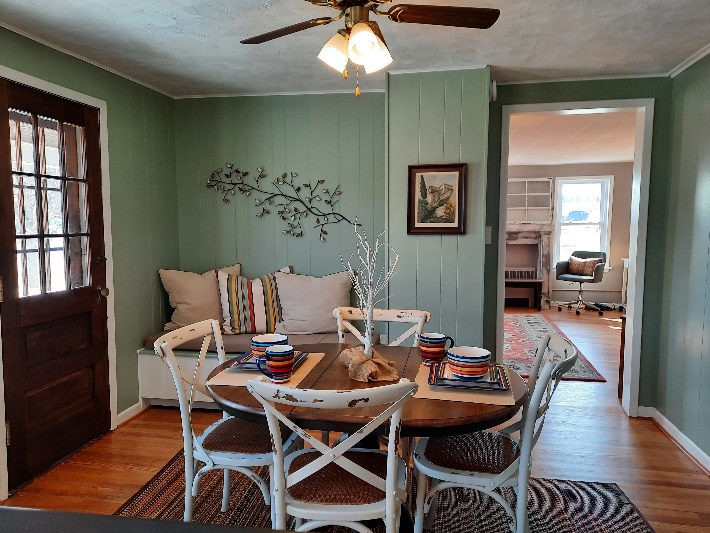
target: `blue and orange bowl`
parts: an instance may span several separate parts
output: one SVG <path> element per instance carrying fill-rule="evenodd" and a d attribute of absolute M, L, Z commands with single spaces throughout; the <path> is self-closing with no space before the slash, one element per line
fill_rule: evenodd
<path fill-rule="evenodd" d="M 286 335 L 278 334 L 262 334 L 252 337 L 251 342 L 251 348 L 252 354 L 256 357 L 263 355 L 268 347 L 276 345 L 288 345 L 288 338 Z"/>
<path fill-rule="evenodd" d="M 459 346 L 451 348 L 447 353 L 448 366 L 451 373 L 455 378 L 462 379 L 479 379 L 487 374 L 490 366 L 491 353 L 487 349 L 476 347 Z"/>

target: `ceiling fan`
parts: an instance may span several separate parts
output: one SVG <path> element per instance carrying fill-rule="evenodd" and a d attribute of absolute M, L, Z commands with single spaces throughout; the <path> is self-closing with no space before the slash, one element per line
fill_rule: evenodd
<path fill-rule="evenodd" d="M 382 34 L 376 22 L 370 20 L 370 13 L 396 22 L 484 29 L 490 28 L 497 20 L 500 14 L 499 9 L 429 5 L 399 4 L 393 6 L 387 11 L 380 10 L 381 6 L 392 3 L 392 0 L 305 0 L 315 5 L 337 9 L 339 13 L 332 17 L 320 17 L 258 35 L 241 41 L 244 44 L 259 44 L 307 29 L 345 19 L 345 28 L 339 30 L 324 46 L 318 57 L 332 67 L 347 76 L 346 66 L 349 59 L 357 65 L 363 65 L 367 73 L 375 72 L 390 64 L 392 59 Z"/>

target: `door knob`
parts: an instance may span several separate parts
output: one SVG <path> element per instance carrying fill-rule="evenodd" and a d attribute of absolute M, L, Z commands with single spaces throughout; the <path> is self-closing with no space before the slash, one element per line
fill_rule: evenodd
<path fill-rule="evenodd" d="M 107 288 L 98 286 L 97 288 L 98 298 L 100 303 L 101 297 L 107 298 L 106 297 L 110 294 L 110 290 Z"/>

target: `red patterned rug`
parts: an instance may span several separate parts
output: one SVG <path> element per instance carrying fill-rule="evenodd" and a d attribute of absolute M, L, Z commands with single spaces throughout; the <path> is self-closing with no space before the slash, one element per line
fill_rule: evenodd
<path fill-rule="evenodd" d="M 554 332 L 569 340 L 555 325 L 540 314 L 505 314 L 504 319 L 504 362 L 519 373 L 522 377 L 527 377 L 535 356 L 537 343 L 547 334 Z M 578 359 L 572 369 L 563 376 L 563 380 L 606 382 L 605 378 L 601 375 L 578 349 Z"/>

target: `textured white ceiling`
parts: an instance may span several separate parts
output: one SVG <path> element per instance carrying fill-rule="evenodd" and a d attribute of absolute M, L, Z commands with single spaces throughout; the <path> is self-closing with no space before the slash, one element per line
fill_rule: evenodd
<path fill-rule="evenodd" d="M 240 45 L 239 40 L 301 21 L 337 12 L 300 0 L 39 0 L 0 0 L 0 22 L 174 96 L 260 94 L 345 91 L 354 89 L 354 75 L 347 81 L 315 58 L 321 47 L 341 25 L 342 21 L 300 32 L 260 45 Z M 494 7 L 501 10 L 500 20 L 488 31 L 397 23 L 377 18 L 395 61 L 389 70 L 398 71 L 454 69 L 492 65 L 494 80 L 509 81 L 664 74 L 709 44 L 710 0 L 444 0 L 443 5 Z M 360 77 L 364 90 L 384 89 L 384 73 Z M 409 3 L 439 4 L 434 0 L 405 0 Z"/>
<path fill-rule="evenodd" d="M 509 138 L 509 165 L 549 165 L 583 163 L 616 162 L 634 161 L 636 109 L 621 109 L 595 114 L 567 114 L 559 112 L 536 112 L 511 114 Z"/>

